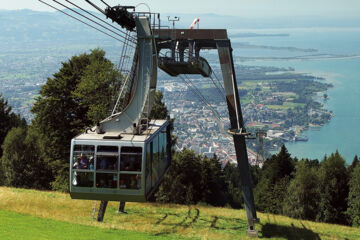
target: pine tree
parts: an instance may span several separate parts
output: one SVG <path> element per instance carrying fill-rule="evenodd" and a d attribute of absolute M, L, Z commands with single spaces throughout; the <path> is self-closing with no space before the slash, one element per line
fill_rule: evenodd
<path fill-rule="evenodd" d="M 163 100 L 163 95 L 161 91 L 156 91 L 154 98 L 154 102 L 152 108 L 150 112 L 150 116 L 148 116 L 152 119 L 166 119 L 168 115 L 168 111 L 165 105 L 162 100 Z"/>
<path fill-rule="evenodd" d="M 347 204 L 346 200 L 348 196 L 349 191 L 348 184 L 348 173 L 345 167 L 345 161 L 337 151 L 335 154 L 331 154 L 328 158 L 325 157 L 321 164 L 319 171 L 319 183 L 318 187 L 320 195 L 319 210 L 316 218 L 319 221 L 332 223 L 345 224 L 347 223 L 345 212 L 347 208 Z"/>
<path fill-rule="evenodd" d="M 9 105 L 7 99 L 6 101 L 0 92 L 0 159 L 2 155 L 2 151 L 1 146 L 8 132 L 12 127 L 25 126 L 26 126 L 26 121 L 18 115 L 12 112 L 12 108 Z"/>
<path fill-rule="evenodd" d="M 227 191 L 227 197 L 229 205 L 233 208 L 234 208 L 238 209 L 242 207 L 244 202 L 243 200 L 241 184 L 240 172 L 236 165 L 228 163 L 223 170 L 224 172 Z"/>
<path fill-rule="evenodd" d="M 164 177 L 164 179 L 155 195 L 157 201 L 162 202 L 184 204 L 195 204 L 202 199 L 201 173 L 202 171 L 201 160 L 200 156 L 196 155 L 192 150 L 185 149 L 180 152 L 176 152 L 173 156 L 170 170 L 168 172 Z"/>
<path fill-rule="evenodd" d="M 5 179 L 5 177 L 3 169 L 3 165 L 0 157 L 0 186 L 4 185 Z"/>
<path fill-rule="evenodd" d="M 353 170 L 355 169 L 358 164 L 359 166 L 359 160 L 357 155 L 355 155 L 355 156 L 352 163 L 348 168 L 349 175 L 351 175 Z"/>
<path fill-rule="evenodd" d="M 282 213 L 282 206 L 286 193 L 287 188 L 290 180 L 295 169 L 295 165 L 294 161 L 290 156 L 284 144 L 279 153 L 266 160 L 263 166 L 259 182 L 256 187 L 254 192 L 256 205 L 259 210 L 272 213 Z"/>
<path fill-rule="evenodd" d="M 26 125 L 26 121 L 25 119 L 20 117 L 20 115 L 13 113 L 12 110 L 11 106 L 8 105 L 8 101 L 4 99 L 4 98 L 0 92 L 0 186 L 4 184 L 5 175 L 2 164 L 1 159 L 1 158 L 3 154 L 3 150 L 2 146 L 5 139 L 10 129 L 14 127 L 18 127 L 20 126 L 25 127 Z"/>
<path fill-rule="evenodd" d="M 206 157 L 202 158 L 201 184 L 202 188 L 201 193 L 202 191 L 202 201 L 215 206 L 224 206 L 227 202 L 227 186 L 225 182 L 225 175 L 221 168 L 221 164 L 218 159 L 216 155 L 210 159 Z"/>
<path fill-rule="evenodd" d="M 38 144 L 38 137 L 34 131 L 30 128 L 17 127 L 11 129 L 5 139 L 3 146 L 4 151 L 1 160 L 2 165 L 4 170 L 5 184 L 9 186 L 29 188 L 46 189 L 50 189 L 51 172 L 45 162 L 43 162 L 40 156 L 40 150 Z"/>
<path fill-rule="evenodd" d="M 360 227 L 360 165 L 358 164 L 354 169 L 351 175 L 351 178 L 349 184 L 349 193 L 348 204 L 349 206 L 347 210 L 347 214 L 350 218 L 350 222 L 353 226 Z"/>
<path fill-rule="evenodd" d="M 319 197 L 318 181 L 317 170 L 315 167 L 310 167 L 308 161 L 304 160 L 298 162 L 296 168 L 296 173 L 294 179 L 291 180 L 286 196 L 284 203 L 283 210 L 284 214 L 290 217 L 309 220 L 315 220 L 317 213 L 318 203 Z"/>

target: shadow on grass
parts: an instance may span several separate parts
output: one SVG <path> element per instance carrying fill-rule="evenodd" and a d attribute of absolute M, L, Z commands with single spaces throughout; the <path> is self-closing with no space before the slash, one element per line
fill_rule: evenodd
<path fill-rule="evenodd" d="M 284 238 L 290 240 L 319 240 L 321 239 L 318 234 L 309 229 L 296 227 L 292 224 L 290 225 L 292 226 L 284 226 L 273 224 L 268 223 L 262 226 L 262 228 L 261 233 L 262 231 L 262 237 L 266 238 L 270 238 L 274 237 L 279 238 Z"/>
<path fill-rule="evenodd" d="M 244 230 L 244 232 L 247 228 L 247 221 L 241 220 L 243 219 L 233 218 L 227 218 L 223 217 L 213 216 L 213 218 L 210 222 L 209 220 L 210 225 L 210 229 L 224 230 L 228 230 L 239 231 Z M 218 222 L 221 222 L 220 226 L 219 226 Z"/>
<path fill-rule="evenodd" d="M 246 231 L 247 227 L 247 221 L 237 218 L 230 218 L 213 215 L 214 216 L 205 216 L 201 217 L 201 211 L 197 208 L 191 208 L 190 206 L 186 214 L 176 214 L 166 213 L 156 221 L 157 225 L 167 226 L 158 233 L 154 235 L 158 236 L 162 236 L 170 234 L 176 234 L 179 230 L 181 231 L 184 229 L 196 226 L 196 229 L 201 229 L 205 230 L 208 229 L 211 231 L 213 230 L 217 232 L 222 231 L 229 233 L 237 234 L 240 231 Z M 177 222 L 165 222 L 174 214 L 177 218 Z"/>
<path fill-rule="evenodd" d="M 171 228 L 155 235 L 164 235 L 172 233 L 175 233 L 177 228 L 180 227 L 186 228 L 190 227 L 195 223 L 196 223 L 200 215 L 200 211 L 198 208 L 192 209 L 190 206 L 186 215 L 180 222 L 172 224 L 162 224 L 172 226 Z M 167 213 L 155 223 L 158 225 L 167 219 L 169 215 L 174 215 L 178 217 L 180 215 Z M 192 214 L 193 211 L 195 211 L 195 214 Z"/>

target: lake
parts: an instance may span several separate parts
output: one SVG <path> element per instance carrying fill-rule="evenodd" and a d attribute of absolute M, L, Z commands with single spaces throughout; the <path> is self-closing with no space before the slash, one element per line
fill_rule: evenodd
<path fill-rule="evenodd" d="M 306 29 L 268 29 L 264 30 L 254 29 L 234 30 L 230 33 L 248 32 L 264 34 L 289 34 L 289 36 L 274 36 L 235 38 L 231 41 L 245 42 L 250 45 L 284 47 L 294 47 L 300 49 L 317 49 L 319 52 L 309 52 L 293 50 L 275 50 L 256 48 L 241 48 L 233 50 L 236 57 L 257 57 L 262 59 L 242 62 L 237 62 L 238 64 L 249 65 L 287 67 L 293 67 L 296 71 L 308 73 L 320 77 L 325 77 L 327 82 L 331 83 L 335 86 L 327 91 L 329 98 L 324 107 L 334 112 L 334 116 L 329 123 L 322 127 L 308 130 L 303 133 L 310 139 L 306 142 L 287 143 L 286 146 L 291 154 L 300 158 L 323 159 L 324 155 L 328 155 L 338 150 L 341 155 L 345 158 L 347 163 L 351 163 L 355 155 L 360 155 L 360 57 L 360 28 L 308 28 Z M 310 59 L 304 60 L 295 59 L 291 60 L 282 60 L 281 57 L 297 57 L 300 56 L 309 56 Z M 332 58 L 322 58 L 317 55 L 325 54 Z M 355 57 L 346 57 L 350 55 Z"/>

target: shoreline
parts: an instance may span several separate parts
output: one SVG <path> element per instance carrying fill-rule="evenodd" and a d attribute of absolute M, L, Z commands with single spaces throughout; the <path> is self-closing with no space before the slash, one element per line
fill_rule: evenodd
<path fill-rule="evenodd" d="M 325 57 L 317 56 L 308 56 L 288 57 L 235 57 L 235 62 L 238 61 L 242 63 L 247 62 L 267 61 L 313 61 L 332 60 L 341 60 L 356 59 L 360 58 L 360 54 L 355 54 L 357 55 L 352 55 L 346 56 L 348 55 L 340 56 L 323 56 Z"/>

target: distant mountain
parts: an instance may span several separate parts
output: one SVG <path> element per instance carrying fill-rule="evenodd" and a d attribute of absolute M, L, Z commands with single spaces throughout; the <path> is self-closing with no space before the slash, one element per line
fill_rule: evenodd
<path fill-rule="evenodd" d="M 188 28 L 196 17 L 200 17 L 200 28 L 216 28 L 239 29 L 276 28 L 297 28 L 320 27 L 360 27 L 360 17 L 356 19 L 348 18 L 343 18 L 343 19 L 331 17 L 323 18 L 325 17 L 311 16 L 303 16 L 299 17 L 295 16 L 290 18 L 283 17 L 271 18 L 248 18 L 240 16 L 234 16 L 211 14 L 192 14 L 170 13 L 161 14 L 165 24 L 167 21 L 167 16 L 176 16 L 180 17 L 180 22 L 175 25 L 179 27 Z"/>
<path fill-rule="evenodd" d="M 64 43 L 68 42 L 80 44 L 85 41 L 88 43 L 98 43 L 102 41 L 107 41 L 112 39 L 81 23 L 59 12 L 43 12 L 28 10 L 18 10 L 14 11 L 0 10 L 0 42 L 6 39 L 5 43 L 9 41 L 13 44 L 20 44 L 23 42 L 33 41 L 36 43 L 50 43 Z M 360 27 L 360 23 L 359 19 L 343 19 L 312 17 L 292 17 L 291 19 L 285 18 L 260 18 L 252 19 L 239 16 L 229 16 L 213 14 L 184 14 L 164 13 L 161 15 L 162 21 L 162 25 L 171 25 L 166 16 L 176 16 L 180 17 L 180 21 L 176 23 L 176 28 L 188 28 L 196 16 L 200 18 L 200 28 L 217 28 L 238 29 L 275 28 L 319 27 Z M 105 19 L 102 15 L 95 13 L 94 14 Z"/>
<path fill-rule="evenodd" d="M 1 31 L 0 36 L 0 40 L 2 43 L 0 46 L 0 50 L 5 50 L 9 51 L 13 45 L 16 50 L 22 44 L 26 43 L 28 47 L 41 45 L 45 48 L 49 45 L 67 44 L 69 43 L 73 44 L 90 43 L 97 43 L 112 39 L 83 24 L 59 12 L 41 12 L 29 10 L 6 11 L 2 10 L 0 13 L 0 27 Z"/>

